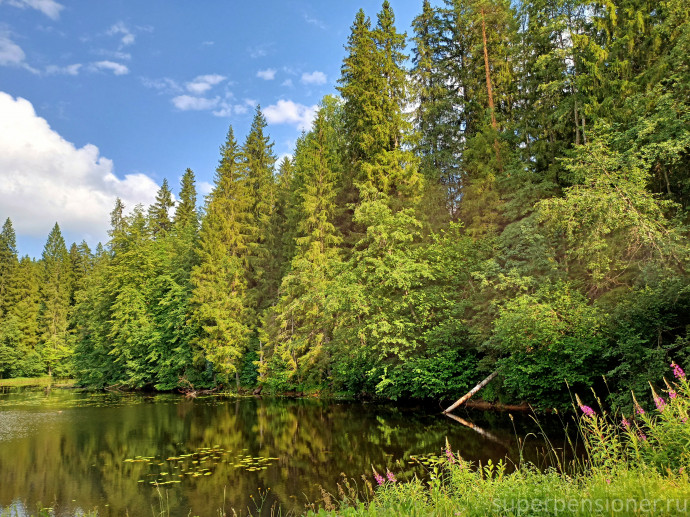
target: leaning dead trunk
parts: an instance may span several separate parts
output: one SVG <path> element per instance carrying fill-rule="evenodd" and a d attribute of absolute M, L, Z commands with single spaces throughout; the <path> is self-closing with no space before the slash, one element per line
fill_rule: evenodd
<path fill-rule="evenodd" d="M 444 413 L 449 413 L 458 407 L 465 402 L 485 386 L 492 380 L 497 376 L 500 370 L 496 370 L 490 375 L 478 384 L 473 388 L 469 392 L 459 399 L 445 410 Z"/>

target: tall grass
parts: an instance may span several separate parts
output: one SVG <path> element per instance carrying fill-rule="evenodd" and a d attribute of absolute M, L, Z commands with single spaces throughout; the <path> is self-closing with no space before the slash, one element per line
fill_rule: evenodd
<path fill-rule="evenodd" d="M 634 414 L 609 414 L 600 406 L 597 410 L 585 405 L 577 398 L 577 428 L 585 453 L 566 463 L 560 461 L 545 471 L 523 461 L 509 472 L 504 462 L 474 465 L 461 458 L 447 443 L 442 460 L 432 469 L 428 482 L 417 479 L 404 483 L 395 482 L 394 473 L 386 477 L 376 474 L 377 488 L 360 492 L 359 498 L 348 497 L 336 503 L 326 498 L 324 507 L 311 515 L 366 516 L 525 516 L 656 515 L 661 516 L 690 515 L 690 424 L 687 419 L 690 409 L 690 386 L 684 372 L 677 365 L 671 364 L 675 379 L 660 396 L 651 385 L 651 397 L 656 409 L 646 412 L 633 394 Z"/>
<path fill-rule="evenodd" d="M 49 376 L 41 376 L 43 377 L 25 378 L 18 378 L 0 379 L 0 387 L 18 387 L 41 386 L 53 386 L 60 387 L 73 386 L 76 382 L 71 379 L 60 379 Z"/>

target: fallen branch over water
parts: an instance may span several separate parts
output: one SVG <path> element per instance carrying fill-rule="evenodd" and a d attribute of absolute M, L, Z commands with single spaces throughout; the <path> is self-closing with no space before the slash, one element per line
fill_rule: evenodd
<path fill-rule="evenodd" d="M 459 399 L 453 404 L 446 409 L 443 413 L 449 413 L 458 407 L 469 399 L 480 390 L 485 386 L 498 375 L 500 369 L 495 371 L 469 391 L 469 392 Z"/>

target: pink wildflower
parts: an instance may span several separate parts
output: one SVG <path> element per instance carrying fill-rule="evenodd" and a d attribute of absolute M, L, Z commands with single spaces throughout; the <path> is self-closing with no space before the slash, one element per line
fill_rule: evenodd
<path fill-rule="evenodd" d="M 387 471 L 387 477 L 388 481 L 392 483 L 396 483 L 397 481 L 393 473 L 388 470 Z"/>
<path fill-rule="evenodd" d="M 640 415 L 644 415 L 645 413 L 644 409 L 641 406 L 637 405 L 636 408 L 636 413 Z"/>
<path fill-rule="evenodd" d="M 383 485 L 385 483 L 385 479 L 372 467 L 373 473 L 374 473 L 374 477 L 376 481 L 379 486 Z"/>
<path fill-rule="evenodd" d="M 631 424 L 630 423 L 624 416 L 622 419 L 622 425 L 625 429 L 629 429 Z"/>
<path fill-rule="evenodd" d="M 450 464 L 455 464 L 455 459 L 454 455 L 449 446 L 446 446 L 446 455 L 447 459 Z"/>
<path fill-rule="evenodd" d="M 658 411 L 662 412 L 664 409 L 666 405 L 666 403 L 662 397 L 661 397 L 656 396 L 654 399 Z"/>
<path fill-rule="evenodd" d="M 673 368 L 673 372 L 675 377 L 679 379 L 685 378 L 685 373 L 681 367 L 674 362 L 672 362 L 670 366 Z"/>
<path fill-rule="evenodd" d="M 594 410 L 590 407 L 585 405 L 581 405 L 580 408 L 583 412 L 585 416 L 592 417 L 596 416 Z"/>
<path fill-rule="evenodd" d="M 646 435 L 642 432 L 640 432 L 639 435 L 639 439 L 642 441 L 646 441 L 647 439 Z"/>
<path fill-rule="evenodd" d="M 677 394 L 675 390 L 671 390 L 670 389 L 669 394 L 670 399 L 675 399 L 677 396 Z"/>

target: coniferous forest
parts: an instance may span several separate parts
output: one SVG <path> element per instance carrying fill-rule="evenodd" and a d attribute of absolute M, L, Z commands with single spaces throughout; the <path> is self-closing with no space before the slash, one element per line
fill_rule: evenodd
<path fill-rule="evenodd" d="M 73 376 L 84 386 L 166 390 L 221 387 L 270 392 L 312 392 L 404 398 L 455 398 L 495 370 L 500 375 L 481 392 L 486 399 L 554 407 L 570 403 L 567 385 L 583 393 L 606 382 L 612 393 L 627 393 L 662 380 L 670 362 L 689 364 L 690 289 L 688 228 L 690 201 L 690 11 L 685 0 L 530 0 L 448 0 L 439 8 L 425 1 L 411 28 L 403 32 L 386 0 L 379 13 L 355 13 L 335 96 L 324 97 L 311 129 L 298 139 L 292 158 L 277 162 L 260 107 L 247 135 L 219 135 L 220 153 L 212 192 L 198 204 L 194 173 L 187 168 L 175 197 L 165 180 L 152 206 L 125 207 L 119 200 L 112 209 L 108 242 L 91 250 L 85 242 L 67 246 L 56 223 L 39 260 L 18 256 L 12 222 L 7 218 L 0 234 L 0 377 Z"/>

